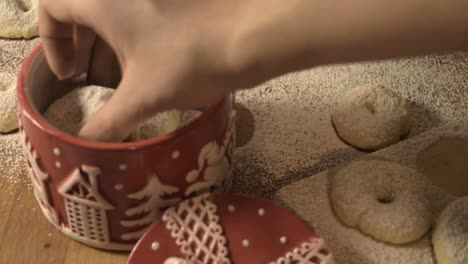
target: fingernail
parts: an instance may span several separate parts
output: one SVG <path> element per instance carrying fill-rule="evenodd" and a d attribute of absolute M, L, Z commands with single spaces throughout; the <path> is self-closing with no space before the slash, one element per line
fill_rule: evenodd
<path fill-rule="evenodd" d="M 62 81 L 64 80 L 71 79 L 69 78 L 73 77 L 73 74 L 69 74 L 65 75 L 61 74 L 63 75 L 57 75 L 57 78 Z"/>
<path fill-rule="evenodd" d="M 75 70 L 71 68 L 65 70 L 61 69 L 58 71 L 56 71 L 56 75 L 59 80 L 65 80 L 71 78 L 75 75 Z"/>

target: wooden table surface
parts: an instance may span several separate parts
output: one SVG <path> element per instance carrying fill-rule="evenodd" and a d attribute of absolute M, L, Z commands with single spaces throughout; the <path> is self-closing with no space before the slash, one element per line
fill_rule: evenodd
<path fill-rule="evenodd" d="M 126 263 L 129 252 L 123 253 L 99 250 L 84 245 L 64 235 L 49 223 L 43 215 L 35 199 L 32 188 L 25 172 L 18 175 L 17 170 L 24 164 L 16 164 L 16 168 L 11 168 L 11 159 L 19 160 L 20 150 L 6 150 L 10 147 L 7 145 L 0 148 L 0 264 L 80 264 L 84 263 L 89 264 L 97 263 L 102 264 L 115 264 Z M 0 72 L 8 72 L 12 74 L 16 74 L 22 62 L 29 52 L 39 44 L 39 39 L 23 40 L 9 40 L 0 38 Z M 0 134 L 0 144 L 5 144 L 3 139 L 7 136 Z"/>
<path fill-rule="evenodd" d="M 35 199 L 33 191 L 29 186 L 25 175 L 20 175 L 25 178 L 15 183 L 11 183 L 6 175 L 12 171 L 2 166 L 0 161 L 0 200 L 0 264 L 79 264 L 83 263 L 90 264 L 96 263 L 103 264 L 114 264 L 125 263 L 128 256 L 128 252 L 123 253 L 98 250 L 87 246 L 73 240 L 64 235 L 49 223 L 43 215 Z"/>

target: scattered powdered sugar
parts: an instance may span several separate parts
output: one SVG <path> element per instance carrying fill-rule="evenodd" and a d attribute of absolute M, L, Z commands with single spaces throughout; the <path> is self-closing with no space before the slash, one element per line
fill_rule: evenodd
<path fill-rule="evenodd" d="M 41 39 L 37 38 L 30 40 L 9 40 L 0 38 L 0 71 L 3 72 L 13 73 L 13 74 L 17 75 L 20 67 L 24 60 L 33 49 L 38 45 Z"/>
<path fill-rule="evenodd" d="M 468 105 L 468 55 L 459 53 L 435 56 L 367 63 L 327 66 L 288 75 L 273 80 L 261 85 L 256 89 L 239 91 L 236 95 L 236 100 L 252 112 L 255 122 L 255 132 L 251 141 L 246 145 L 236 150 L 235 158 L 234 191 L 270 198 L 275 190 L 300 179 L 366 154 L 347 145 L 338 138 L 331 123 L 330 109 L 347 90 L 361 85 L 384 86 L 408 101 L 413 120 L 409 138 L 438 125 L 468 123 L 467 113 Z"/>
<path fill-rule="evenodd" d="M 0 132 L 0 174 L 1 180 L 0 187 L 2 192 L 6 192 L 11 195 L 16 195 L 16 200 L 21 201 L 24 192 L 32 189 L 32 185 L 27 177 L 26 166 L 23 156 L 19 133 L 2 134 Z M 19 69 L 25 58 L 39 43 L 39 38 L 31 40 L 8 40 L 0 38 L 0 72 L 8 73 L 12 74 L 16 77 L 19 71 Z M 21 186 L 21 188 L 17 188 L 17 186 Z M 4 201 L 2 205 L 6 204 Z M 13 102 L 8 102 L 9 104 Z"/>
<path fill-rule="evenodd" d="M 253 115 L 250 110 L 241 104 L 237 103 L 233 106 L 236 112 L 236 147 L 242 147 L 249 143 L 254 135 L 255 129 L 255 121 Z"/>
<path fill-rule="evenodd" d="M 202 112 L 201 111 L 193 110 L 183 110 L 181 114 L 180 121 L 178 125 L 179 128 L 187 125 L 194 120 L 201 116 Z"/>
<path fill-rule="evenodd" d="M 31 186 L 28 178 L 27 177 L 25 160 L 23 158 L 22 150 L 22 146 L 20 140 L 20 136 L 18 132 L 7 134 L 0 134 L 0 176 L 5 180 L 1 182 L 6 182 L 14 185 L 19 184 L 23 185 L 23 184 Z"/>

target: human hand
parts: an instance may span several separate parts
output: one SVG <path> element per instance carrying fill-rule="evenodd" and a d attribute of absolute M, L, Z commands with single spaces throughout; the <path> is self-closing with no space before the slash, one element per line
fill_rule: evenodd
<path fill-rule="evenodd" d="M 341 1 L 299 0 L 245 0 L 229 1 L 207 0 L 142 0 L 130 2 L 123 0 L 40 0 L 40 33 L 50 67 L 61 79 L 88 72 L 91 78 L 110 82 L 113 61 L 118 61 L 123 76 L 115 94 L 85 125 L 80 133 L 81 137 L 103 141 L 121 141 L 139 124 L 158 112 L 174 108 L 183 109 L 205 107 L 216 102 L 229 92 L 235 89 L 252 87 L 264 81 L 288 72 L 305 69 L 317 65 L 420 55 L 444 51 L 467 50 L 468 4 L 457 0 L 427 2 L 423 0 L 399 0 L 390 2 L 367 0 L 345 2 Z"/>
<path fill-rule="evenodd" d="M 46 56 L 51 69 L 59 78 L 64 79 L 86 73 L 94 80 L 99 80 L 99 84 L 104 85 L 111 83 L 114 65 L 120 65 L 122 80 L 113 96 L 85 125 L 79 135 L 85 138 L 102 141 L 121 141 L 139 124 L 159 111 L 177 108 L 182 109 L 205 107 L 218 101 L 225 95 L 234 89 L 250 87 L 266 79 L 266 75 L 254 70 L 244 71 L 234 59 L 233 53 L 239 22 L 239 15 L 244 8 L 243 4 L 254 1 L 227 1 L 205 0 L 190 1 L 176 0 L 159 1 L 145 0 L 130 3 L 123 0 L 41 0 L 40 13 L 40 32 Z"/>

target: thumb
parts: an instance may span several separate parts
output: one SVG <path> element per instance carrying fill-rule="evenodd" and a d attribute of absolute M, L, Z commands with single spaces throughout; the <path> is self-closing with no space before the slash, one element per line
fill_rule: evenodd
<path fill-rule="evenodd" d="M 137 78 L 140 76 L 127 74 L 122 80 L 116 91 L 112 96 L 85 124 L 79 133 L 79 137 L 91 140 L 107 142 L 120 142 L 124 140 L 143 122 L 157 112 L 164 110 L 157 107 L 157 100 L 145 94 L 154 87 L 146 87 L 150 89 L 145 89 L 144 85 L 149 85 L 149 83 L 144 83 L 144 78 Z"/>

